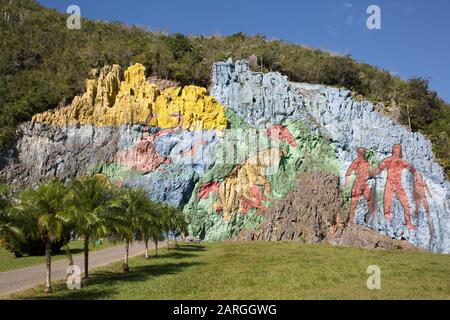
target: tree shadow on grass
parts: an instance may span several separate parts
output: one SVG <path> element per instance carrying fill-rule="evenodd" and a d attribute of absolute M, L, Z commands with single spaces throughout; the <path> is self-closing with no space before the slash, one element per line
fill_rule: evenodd
<path fill-rule="evenodd" d="M 154 256 L 149 259 L 150 262 L 153 259 L 168 259 L 166 258 L 175 259 L 180 259 L 196 257 L 197 255 L 195 254 L 179 252 L 176 252 L 175 250 L 173 251 L 167 252 L 163 255 Z"/>
<path fill-rule="evenodd" d="M 70 251 L 72 255 L 76 255 L 84 252 L 83 249 L 78 248 L 76 249 L 70 249 Z M 61 252 L 60 255 L 65 255 L 65 253 L 63 252 Z"/>
<path fill-rule="evenodd" d="M 151 257 L 148 261 L 149 265 L 131 266 L 130 272 L 125 274 L 120 272 L 104 271 L 99 270 L 92 273 L 92 278 L 87 287 L 80 290 L 69 290 L 64 282 L 57 282 L 54 287 L 55 296 L 43 296 L 39 294 L 23 298 L 27 300 L 55 300 L 59 299 L 72 300 L 113 299 L 115 295 L 120 294 L 120 282 L 127 283 L 145 281 L 153 277 L 157 277 L 163 275 L 173 275 L 183 271 L 184 269 L 195 266 L 205 264 L 200 262 L 185 261 L 156 264 L 151 263 L 153 259 L 172 259 L 177 260 L 199 256 L 195 253 L 207 250 L 204 245 L 186 244 L 182 243 L 178 248 L 172 248 L 155 257 Z M 40 292 L 41 288 L 38 288 L 36 292 Z"/>
<path fill-rule="evenodd" d="M 115 294 L 119 293 L 119 290 L 110 288 L 105 289 L 103 288 L 99 289 L 93 288 L 77 290 L 69 290 L 65 285 L 59 284 L 53 287 L 53 292 L 58 294 L 56 295 L 40 295 L 25 297 L 20 297 L 17 299 L 26 300 L 84 300 L 107 299 L 113 299 Z M 37 289 L 42 292 L 44 291 L 44 287 L 42 286 Z"/>
<path fill-rule="evenodd" d="M 196 252 L 200 252 L 199 253 L 206 250 L 207 249 L 203 246 L 197 245 L 184 245 L 184 244 L 176 248 L 172 248 L 163 252 L 162 254 L 160 253 L 156 256 L 153 255 L 150 259 L 159 259 L 172 258 L 177 259 L 193 257 L 197 256 L 199 255 L 194 253 Z"/>
<path fill-rule="evenodd" d="M 206 247 L 202 245 L 184 244 L 180 245 L 178 246 L 180 247 L 171 247 L 168 251 L 174 250 L 186 252 L 194 252 L 205 251 L 206 249 Z"/>
<path fill-rule="evenodd" d="M 94 272 L 88 287 L 77 290 L 69 290 L 64 283 L 59 283 L 54 286 L 54 292 L 58 295 L 54 296 L 32 296 L 23 298 L 27 300 L 55 300 L 59 299 L 68 300 L 83 300 L 106 299 L 113 299 L 116 294 L 120 293 L 120 288 L 115 286 L 121 282 L 139 282 L 148 280 L 151 278 L 163 275 L 173 275 L 183 271 L 185 269 L 194 266 L 201 265 L 204 263 L 196 262 L 180 262 L 178 263 L 170 263 L 132 267 L 130 272 L 125 274 L 124 273 L 108 271 L 98 271 Z"/>

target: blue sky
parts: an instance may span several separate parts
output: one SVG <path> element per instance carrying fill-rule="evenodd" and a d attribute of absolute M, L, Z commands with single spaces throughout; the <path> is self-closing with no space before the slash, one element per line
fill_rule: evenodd
<path fill-rule="evenodd" d="M 220 0 L 171 0 L 167 1 L 137 0 L 116 1 L 100 0 L 38 0 L 42 5 L 64 11 L 71 4 L 80 5 L 82 17 L 111 21 L 120 21 L 128 24 L 148 26 L 150 30 L 210 35 L 215 34 L 229 35 L 238 32 L 244 32 L 251 35 L 260 33 L 266 36 L 343 54 L 350 54 L 357 60 L 381 67 L 404 78 L 416 76 L 431 78 L 430 87 L 441 95 L 446 101 L 450 103 L 450 1 L 446 0 L 341 0 Z M 372 4 L 377 4 L 381 9 L 382 30 L 370 30 L 366 28 L 367 7 Z"/>

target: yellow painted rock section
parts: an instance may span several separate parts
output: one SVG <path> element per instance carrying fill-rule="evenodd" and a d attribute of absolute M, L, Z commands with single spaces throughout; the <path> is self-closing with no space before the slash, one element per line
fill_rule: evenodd
<path fill-rule="evenodd" d="M 89 125 L 104 126 L 145 123 L 149 115 L 153 115 L 149 125 L 157 126 L 165 129 L 174 128 L 180 125 L 184 129 L 212 129 L 225 130 L 227 125 L 224 107 L 216 101 L 214 97 L 209 96 L 205 88 L 194 86 L 187 86 L 183 88 L 168 88 L 161 92 L 157 89 L 155 85 L 148 82 L 145 76 L 145 67 L 141 64 L 135 64 L 125 71 L 122 79 L 120 66 L 116 65 L 106 67 L 102 69 L 97 80 L 86 80 L 86 92 L 81 96 L 75 97 L 71 105 L 35 115 L 32 121 L 56 125 Z"/>
<path fill-rule="evenodd" d="M 251 199 L 255 196 L 251 194 L 252 187 L 256 185 L 262 190 L 262 195 L 267 198 L 271 192 L 271 183 L 263 173 L 268 166 L 260 159 L 269 157 L 270 150 L 266 150 L 260 154 L 249 159 L 242 166 L 237 166 L 233 172 L 222 182 L 220 184 L 218 188 L 218 198 L 214 208 L 223 210 L 224 218 L 225 220 L 229 221 L 235 212 L 243 213 L 241 199 Z"/>

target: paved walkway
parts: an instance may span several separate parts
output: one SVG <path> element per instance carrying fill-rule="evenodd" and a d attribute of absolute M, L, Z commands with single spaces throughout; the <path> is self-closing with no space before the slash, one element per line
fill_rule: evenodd
<path fill-rule="evenodd" d="M 41 265 L 4 272 L 0 272 L 0 296 L 20 291 L 26 289 L 34 287 L 45 282 L 46 272 L 46 264 L 41 264 Z M 117 246 L 92 252 L 89 255 L 89 270 L 102 266 L 110 264 L 114 262 L 122 260 L 124 257 L 124 245 Z M 66 271 L 69 264 L 68 258 L 52 262 L 52 281 L 65 279 L 66 275 Z M 136 242 L 131 245 L 129 253 L 130 257 L 136 256 L 144 253 L 145 247 L 143 243 Z M 79 255 L 73 256 L 74 264 L 80 266 L 83 273 L 84 267 L 84 255 Z M 154 249 L 154 244 L 149 242 L 149 249 Z M 164 247 L 166 243 L 160 242 L 158 247 Z"/>

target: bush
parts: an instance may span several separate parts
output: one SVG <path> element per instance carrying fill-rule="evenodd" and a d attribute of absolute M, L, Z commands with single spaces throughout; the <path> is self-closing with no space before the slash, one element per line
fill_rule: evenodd
<path fill-rule="evenodd" d="M 42 239 L 31 237 L 33 236 L 27 236 L 25 239 L 21 240 L 14 238 L 5 239 L 2 241 L 5 248 L 12 253 L 17 257 L 28 256 L 45 256 L 45 243 Z M 60 240 L 52 242 L 52 254 L 57 254 L 61 252 L 62 247 L 69 243 L 70 239 L 70 235 L 66 235 Z"/>

